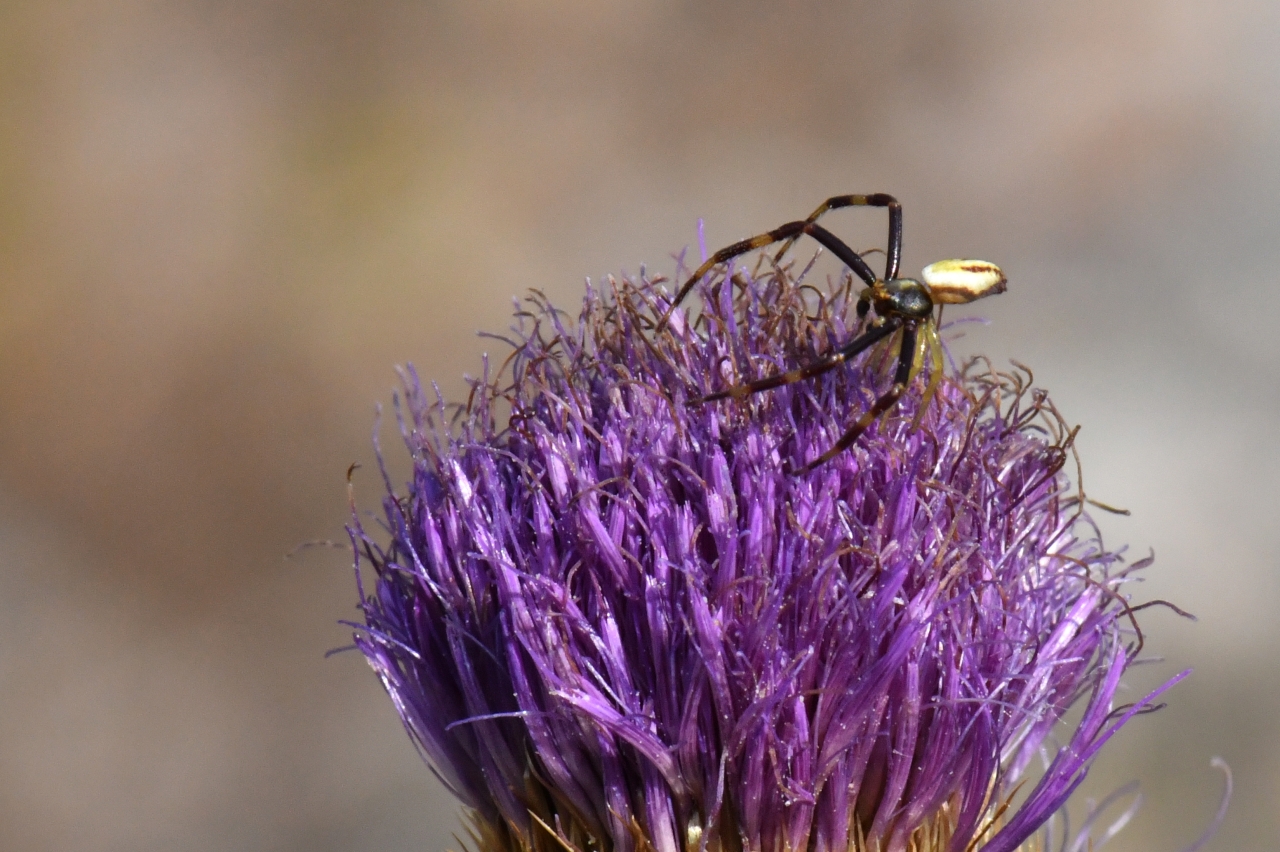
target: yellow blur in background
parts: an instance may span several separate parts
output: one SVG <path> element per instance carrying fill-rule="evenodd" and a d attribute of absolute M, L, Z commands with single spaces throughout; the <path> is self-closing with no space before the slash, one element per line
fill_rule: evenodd
<path fill-rule="evenodd" d="M 1222 780 L 1208 763 L 1218 753 L 1236 770 L 1236 794 L 1227 823 L 1208 849 L 1271 848 L 1280 828 L 1280 516 L 1280 281 L 1280 4 L 1250 0 L 943 0 L 796 2 L 88 2 L 0 5 L 0 850 L 441 850 L 455 846 L 456 808 L 415 754 L 379 685 L 357 654 L 322 655 L 348 642 L 356 597 L 343 536 L 347 465 L 357 461 L 356 499 L 375 512 L 381 497 L 371 446 L 375 404 L 389 401 L 395 365 L 409 361 L 455 399 L 500 343 L 474 334 L 508 327 L 513 298 L 536 286 L 573 311 L 584 279 L 646 268 L 668 274 L 704 216 L 709 249 L 803 216 L 830 194 L 889 191 L 905 203 L 905 275 L 942 256 L 998 261 L 1011 280 L 1007 294 L 947 314 L 988 317 L 953 346 L 1027 363 L 1080 433 L 1088 494 L 1134 514 L 1103 521 L 1108 543 L 1158 557 L 1136 599 L 1170 598 L 1201 617 L 1194 625 L 1158 608 L 1144 613 L 1149 650 L 1169 659 L 1137 673 L 1132 693 L 1195 665 L 1162 713 L 1135 720 L 1107 749 L 1086 789 L 1095 797 L 1139 777 L 1148 801 L 1112 849 L 1173 850 L 1194 839 L 1215 811 Z M 882 211 L 838 211 L 823 221 L 857 248 L 883 245 Z M 382 435 L 396 477 L 406 469 L 393 427 Z"/>

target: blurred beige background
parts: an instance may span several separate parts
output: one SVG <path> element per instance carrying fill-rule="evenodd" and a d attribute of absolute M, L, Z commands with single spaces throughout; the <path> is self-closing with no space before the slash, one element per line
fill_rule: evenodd
<path fill-rule="evenodd" d="M 891 191 L 906 203 L 906 273 L 942 256 L 982 256 L 1003 264 L 1011 290 L 979 307 L 991 326 L 971 326 L 959 348 L 1027 362 L 1081 432 L 1089 493 L 1134 513 L 1105 523 L 1110 542 L 1158 554 L 1142 596 L 1172 598 L 1201 616 L 1197 624 L 1149 611 L 1150 646 L 1170 659 L 1136 679 L 1146 685 L 1195 665 L 1165 712 L 1136 720 L 1110 747 L 1089 784 L 1093 795 L 1142 777 L 1148 803 L 1111 848 L 1173 851 L 1196 836 L 1215 810 L 1221 782 L 1208 760 L 1219 753 L 1235 768 L 1237 792 L 1228 821 L 1209 850 L 1273 849 L 1280 827 L 1280 449 L 1280 50 L 1280 5 L 1262 0 L 925 0 L 827 3 L 755 2 L 97 2 L 0 4 L 0 850 L 440 850 L 453 845 L 454 808 L 412 750 L 379 686 L 357 655 L 322 656 L 348 641 L 355 594 L 342 541 L 348 463 L 363 461 L 356 492 L 368 509 L 379 499 L 369 443 L 376 402 L 389 400 L 394 364 L 410 361 L 455 397 L 492 343 L 474 333 L 507 327 L 512 297 L 535 285 L 572 308 L 586 277 L 648 268 L 668 272 L 704 216 L 711 248 L 799 217 L 831 193 Z M 859 246 L 883 241 L 882 213 L 840 212 L 830 225 Z M 284 555 L 317 537 L 340 545 Z"/>

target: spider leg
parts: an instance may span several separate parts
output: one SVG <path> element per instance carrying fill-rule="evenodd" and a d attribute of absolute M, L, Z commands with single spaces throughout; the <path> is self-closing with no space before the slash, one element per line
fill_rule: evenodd
<path fill-rule="evenodd" d="M 783 225 L 768 232 L 732 244 L 716 252 L 693 273 L 676 294 L 667 310 L 654 330 L 660 331 L 666 326 L 672 312 L 702 278 L 715 266 L 756 249 L 762 248 L 785 239 L 796 239 L 802 234 L 808 234 L 831 251 L 870 287 L 877 282 L 875 274 L 862 258 L 831 232 L 814 223 L 806 221 L 795 221 Z"/>
<path fill-rule="evenodd" d="M 912 360 L 912 364 L 908 381 L 914 380 L 923 365 L 925 355 L 930 347 L 930 342 L 927 325 L 926 323 L 926 327 L 918 334 Z"/>
<path fill-rule="evenodd" d="M 728 398 L 741 399 L 755 393 L 811 378 L 826 372 L 852 358 L 894 332 L 899 326 L 897 322 L 889 321 L 871 329 L 848 343 L 829 352 L 815 361 L 794 370 L 735 386 L 691 401 L 696 404 Z"/>
<path fill-rule="evenodd" d="M 935 394 L 941 380 L 944 366 L 942 345 L 936 327 L 932 321 L 927 321 L 924 330 L 924 338 L 930 351 L 931 359 L 929 378 L 918 408 L 911 425 L 912 430 L 917 429 Z"/>
<path fill-rule="evenodd" d="M 887 194 L 878 193 L 869 195 L 845 195 L 832 197 L 823 202 L 804 222 L 811 224 L 830 210 L 853 206 L 887 207 L 889 211 L 889 229 L 885 281 L 896 278 L 900 262 L 902 243 L 902 212 L 900 203 L 894 197 Z M 797 239 L 793 237 L 788 239 L 773 258 L 776 265 Z"/>
<path fill-rule="evenodd" d="M 904 392 L 910 376 L 915 350 L 917 327 L 915 322 L 909 322 L 903 326 L 898 365 L 893 384 L 889 390 L 878 399 L 832 447 L 815 460 L 805 465 L 801 471 L 808 472 L 830 460 L 853 444 L 861 435 L 880 415 L 893 407 Z"/>

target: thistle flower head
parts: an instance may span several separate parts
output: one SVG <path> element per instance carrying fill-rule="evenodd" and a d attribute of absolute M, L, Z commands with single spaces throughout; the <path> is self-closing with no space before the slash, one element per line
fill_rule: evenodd
<path fill-rule="evenodd" d="M 410 368 L 397 411 L 415 470 L 406 490 L 389 489 L 381 538 L 353 523 L 358 555 L 376 570 L 376 588 L 361 591 L 366 622 L 356 640 L 390 694 L 411 736 L 440 777 L 474 814 L 474 844 L 486 852 L 573 850 L 612 852 L 847 852 L 851 850 L 1013 851 L 1034 835 L 1080 783 L 1095 752 L 1144 703 L 1113 712 L 1113 697 L 1138 642 L 1121 588 L 1134 568 L 1103 548 L 1063 470 L 1073 434 L 1025 373 L 948 367 L 932 402 L 914 424 L 925 376 L 849 450 L 811 471 L 797 472 L 825 451 L 885 385 L 891 351 L 872 351 L 858 363 L 738 401 L 689 402 L 711 392 L 803 363 L 855 333 L 854 294 L 846 281 L 820 292 L 773 269 L 757 277 L 736 273 L 704 289 L 704 309 L 696 321 L 679 310 L 659 334 L 652 320 L 666 311 L 663 291 L 643 274 L 588 291 L 576 322 L 535 293 L 520 310 L 504 368 L 475 382 L 468 405 L 454 412 L 425 394 Z M 1051 733 L 1077 701 L 1082 708 L 1073 729 Z M 1047 763 L 1026 783 L 1028 764 L 1042 754 Z"/>

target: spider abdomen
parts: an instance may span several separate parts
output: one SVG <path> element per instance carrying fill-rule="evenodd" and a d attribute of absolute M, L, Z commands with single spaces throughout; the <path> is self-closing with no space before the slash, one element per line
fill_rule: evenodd
<path fill-rule="evenodd" d="M 1006 279 L 1001 269 L 991 262 L 972 259 L 953 259 L 935 262 L 924 268 L 922 276 L 936 304 L 955 304 L 968 303 L 989 295 L 1003 293 L 1006 288 Z"/>

